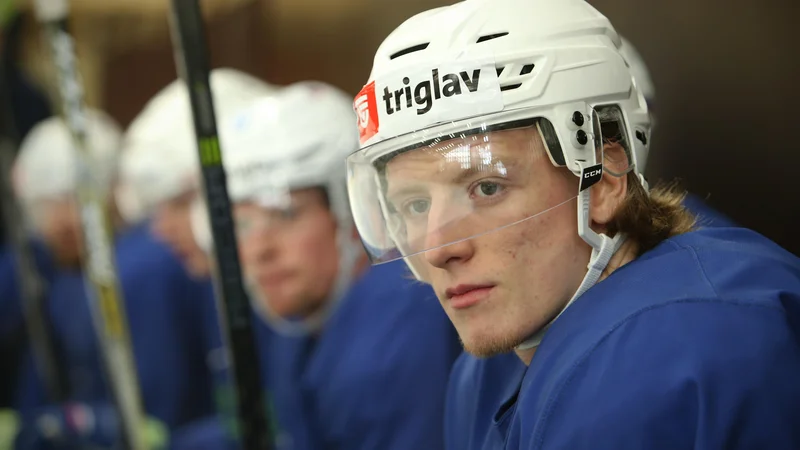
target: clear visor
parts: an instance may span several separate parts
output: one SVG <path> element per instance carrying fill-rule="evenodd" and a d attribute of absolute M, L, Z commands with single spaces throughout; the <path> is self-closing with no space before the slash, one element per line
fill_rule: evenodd
<path fill-rule="evenodd" d="M 245 240 L 250 239 L 261 233 L 280 233 L 292 228 L 299 216 L 309 208 L 317 203 L 314 193 L 311 189 L 304 189 L 292 192 L 287 186 L 274 185 L 269 187 L 265 186 L 257 194 L 237 202 L 234 207 L 234 215 L 237 237 Z"/>
<path fill-rule="evenodd" d="M 348 178 L 350 199 L 357 227 L 373 263 L 381 263 L 412 256 L 520 223 L 570 202 L 578 196 L 577 178 L 565 169 L 554 167 L 554 162 L 564 159 L 553 155 L 550 147 L 574 145 L 571 141 L 559 142 L 547 118 L 532 118 L 493 125 L 483 124 L 458 133 L 438 133 L 423 142 L 394 149 L 390 147 L 376 148 L 384 143 L 364 149 L 348 157 Z M 601 161 L 603 142 L 599 120 L 594 114 L 587 129 L 574 137 L 586 150 L 587 157 Z"/>

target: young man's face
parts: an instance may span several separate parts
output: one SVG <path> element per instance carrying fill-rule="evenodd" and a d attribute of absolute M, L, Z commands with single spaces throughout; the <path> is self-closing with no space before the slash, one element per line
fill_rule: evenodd
<path fill-rule="evenodd" d="M 319 189 L 303 189 L 291 193 L 291 210 L 270 209 L 251 203 L 237 204 L 234 209 L 240 255 L 247 277 L 256 287 L 260 301 L 265 301 L 272 312 L 284 318 L 294 318 L 306 316 L 320 307 L 333 289 L 338 270 L 337 229 L 336 219 L 327 206 L 324 193 Z"/>
<path fill-rule="evenodd" d="M 548 159 L 536 129 L 529 127 L 439 143 L 435 148 L 399 154 L 386 167 L 387 200 L 403 219 L 406 245 L 411 252 L 422 252 L 407 259 L 426 282 L 430 283 L 458 332 L 466 350 L 478 356 L 486 356 L 509 351 L 554 318 L 578 287 L 585 273 L 591 250 L 578 235 L 576 212 L 577 178 L 563 170 L 556 169 Z"/>
<path fill-rule="evenodd" d="M 175 254 L 179 257 L 187 271 L 194 277 L 201 278 L 209 276 L 210 272 L 210 262 L 207 254 L 199 247 L 194 238 L 191 226 L 191 204 L 196 194 L 195 190 L 183 194 L 168 201 L 159 206 L 154 215 L 152 226 L 153 233 L 163 242 L 167 244 Z"/>

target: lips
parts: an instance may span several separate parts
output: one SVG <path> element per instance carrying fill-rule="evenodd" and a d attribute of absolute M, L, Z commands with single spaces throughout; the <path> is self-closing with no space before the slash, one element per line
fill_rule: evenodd
<path fill-rule="evenodd" d="M 446 290 L 445 294 L 451 305 L 454 309 L 466 309 L 474 305 L 487 298 L 495 286 L 490 284 L 484 284 L 482 285 L 460 285 Z"/>

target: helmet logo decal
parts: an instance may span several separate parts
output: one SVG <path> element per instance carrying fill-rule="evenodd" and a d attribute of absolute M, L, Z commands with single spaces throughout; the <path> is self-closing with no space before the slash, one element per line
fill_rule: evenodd
<path fill-rule="evenodd" d="M 354 103 L 354 107 L 357 117 L 357 121 L 361 142 L 364 142 L 376 134 L 379 128 L 379 122 L 376 98 L 375 95 L 375 82 L 371 82 L 363 88 L 356 98 Z"/>
<path fill-rule="evenodd" d="M 581 173 L 581 178 L 579 190 L 581 192 L 587 189 L 598 182 L 602 179 L 603 168 L 602 164 L 599 164 L 587 167 L 583 167 Z"/>
<path fill-rule="evenodd" d="M 412 96 L 409 77 L 404 77 L 402 81 L 405 87 L 391 92 L 388 86 L 384 88 L 382 100 L 384 101 L 386 114 L 391 115 L 402 110 L 404 102 L 407 108 L 412 108 L 414 103 L 420 107 L 416 109 L 416 115 L 422 115 L 428 113 L 433 106 L 434 99 L 439 100 L 442 96 L 449 97 L 462 94 L 462 80 L 469 93 L 475 93 L 479 88 L 481 69 L 473 69 L 471 78 L 467 71 L 462 71 L 458 74 L 452 73 L 446 74 L 440 78 L 438 69 L 431 69 L 431 80 L 422 81 L 415 85 Z"/>
<path fill-rule="evenodd" d="M 421 130 L 440 123 L 489 114 L 504 110 L 504 103 L 493 55 L 462 54 L 436 61 L 422 61 L 411 66 L 404 66 L 392 72 L 379 75 L 358 94 L 354 105 L 357 112 L 362 145 Z"/>

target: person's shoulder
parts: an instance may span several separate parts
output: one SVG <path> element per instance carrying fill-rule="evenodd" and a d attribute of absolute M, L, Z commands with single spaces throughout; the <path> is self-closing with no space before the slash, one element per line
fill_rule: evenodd
<path fill-rule="evenodd" d="M 401 261 L 371 267 L 355 282 L 342 301 L 342 305 L 329 325 L 337 333 L 362 335 L 371 334 L 375 337 L 396 341 L 412 336 L 419 340 L 424 340 L 426 336 L 440 335 L 443 330 L 452 331 L 452 326 L 431 287 L 413 278 Z"/>
<path fill-rule="evenodd" d="M 641 309 L 664 306 L 669 303 L 713 300 L 733 304 L 759 303 L 781 301 L 788 297 L 800 298 L 800 259 L 758 233 L 744 228 L 725 228 L 704 228 L 670 238 L 655 248 L 617 270 L 584 294 L 588 298 L 613 296 L 616 300 L 604 303 L 603 310 L 632 314 Z"/>
<path fill-rule="evenodd" d="M 634 424 L 635 429 L 669 428 L 662 419 L 697 413 L 698 404 L 718 398 L 740 407 L 758 393 L 763 399 L 785 396 L 797 399 L 800 394 L 784 382 L 800 369 L 800 286 L 797 258 L 751 230 L 731 229 L 705 229 L 672 238 L 645 255 L 621 268 L 584 294 L 551 326 L 533 360 L 521 393 L 519 415 L 542 425 L 565 411 L 592 421 L 612 433 L 620 423 Z M 693 424 L 673 424 L 676 430 Z M 591 405 L 614 405 L 599 410 Z M 582 435 L 577 429 L 569 441 Z M 547 396 L 533 394 L 547 391 Z"/>
<path fill-rule="evenodd" d="M 760 299 L 777 298 L 781 292 L 800 297 L 800 259 L 760 234 L 744 228 L 707 228 L 673 238 L 673 243 L 690 254 L 695 260 L 698 268 L 707 280 L 709 285 L 720 299 L 756 300 Z"/>
<path fill-rule="evenodd" d="M 421 367 L 447 375 L 453 362 L 462 350 L 456 332 L 430 287 L 406 276 L 407 272 L 396 266 L 380 265 L 370 269 L 346 295 L 339 310 L 333 315 L 320 337 L 315 359 L 321 367 L 335 364 L 342 377 L 365 382 L 370 379 L 407 377 L 409 372 L 420 372 Z"/>
<path fill-rule="evenodd" d="M 695 342 L 681 349 L 680 353 L 686 355 L 708 351 L 711 359 L 726 345 L 718 337 L 725 335 L 747 334 L 755 340 L 767 338 L 782 329 L 791 334 L 800 334 L 800 260 L 759 234 L 743 228 L 717 228 L 700 230 L 671 238 L 653 251 L 619 269 L 580 298 L 564 314 L 573 323 L 561 325 L 568 331 L 576 326 L 597 332 L 587 334 L 584 348 L 603 348 L 616 341 L 611 336 L 633 333 L 638 338 L 619 342 L 628 346 L 641 345 L 643 351 L 663 343 L 675 342 L 678 336 L 684 337 L 679 343 Z M 558 330 L 558 334 L 563 337 L 564 330 Z"/>
<path fill-rule="evenodd" d="M 617 448 L 634 448 L 621 443 L 664 442 L 672 445 L 653 448 L 692 448 L 689 442 L 681 442 L 681 436 L 694 436 L 698 423 L 723 422 L 723 427 L 732 426 L 740 413 L 750 418 L 754 414 L 771 416 L 800 413 L 800 388 L 794 380 L 800 369 L 797 318 L 791 318 L 778 304 L 762 298 L 688 298 L 681 301 L 664 302 L 625 317 L 608 329 L 595 341 L 558 355 L 550 351 L 534 356 L 537 374 L 524 384 L 524 393 L 520 397 L 520 417 L 538 425 L 535 440 L 568 443 L 564 448 L 589 448 L 574 444 L 602 436 Z M 563 427 L 565 418 L 583 424 L 576 427 Z M 705 437 L 723 430 L 716 428 Z"/>
<path fill-rule="evenodd" d="M 521 417 L 537 418 L 537 438 L 544 442 L 569 444 L 565 448 L 588 448 L 572 444 L 602 437 L 616 448 L 631 448 L 631 442 L 670 443 L 652 448 L 694 448 L 684 437 L 696 435 L 698 424 L 718 424 L 703 431 L 704 438 L 725 440 L 724 429 L 735 426 L 739 417 L 746 417 L 770 427 L 782 417 L 796 416 L 800 411 L 800 387 L 796 383 L 796 375 L 800 369 L 797 333 L 788 326 L 782 312 L 770 307 L 755 307 L 709 300 L 672 303 L 648 310 L 625 321 L 586 351 L 572 359 L 571 365 L 554 378 L 543 377 L 539 382 L 528 386 L 520 412 Z M 573 427 L 564 427 L 565 418 L 581 424 Z M 774 418 L 771 425 L 755 415 Z M 535 392 L 547 392 L 546 398 L 537 398 Z M 741 434 L 757 433 L 751 427 Z"/>
<path fill-rule="evenodd" d="M 175 256 L 165 244 L 157 240 L 152 234 L 146 224 L 140 224 L 124 230 L 117 236 L 115 249 L 120 271 L 129 273 L 131 275 L 141 275 L 161 273 L 165 275 L 170 274 L 177 276 L 188 276 L 183 269 L 179 259 Z"/>

